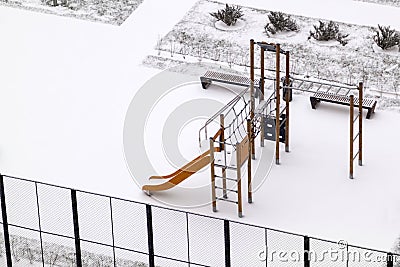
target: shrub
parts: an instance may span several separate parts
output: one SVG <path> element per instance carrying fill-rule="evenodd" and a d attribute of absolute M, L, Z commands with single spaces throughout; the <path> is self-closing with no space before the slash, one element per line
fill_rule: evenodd
<path fill-rule="evenodd" d="M 264 28 L 267 34 L 269 33 L 274 34 L 275 34 L 280 31 L 296 31 L 300 30 L 295 20 L 291 18 L 292 17 L 281 12 L 270 12 L 269 16 L 268 14 L 269 21 Z"/>
<path fill-rule="evenodd" d="M 217 12 L 211 13 L 209 14 L 218 20 L 219 22 L 219 20 L 223 22 L 228 26 L 232 26 L 236 24 L 237 20 L 242 17 L 243 17 L 243 14 L 240 6 L 236 6 L 234 5 L 230 6 L 226 3 L 225 9 L 218 10 Z"/>
<path fill-rule="evenodd" d="M 391 29 L 390 26 L 382 26 L 378 25 L 378 30 L 376 30 L 376 33 L 374 37 L 374 40 L 377 45 L 384 50 L 400 44 L 400 35 L 395 29 Z"/>
<path fill-rule="evenodd" d="M 319 41 L 324 41 L 335 40 L 337 41 L 344 46 L 349 42 L 345 39 L 348 37 L 348 34 L 344 34 L 340 33 L 339 26 L 338 24 L 332 21 L 328 23 L 322 22 L 324 21 L 319 21 L 319 26 L 313 25 L 314 29 L 314 31 L 310 31 L 310 33 L 309 40 L 311 37 Z"/>

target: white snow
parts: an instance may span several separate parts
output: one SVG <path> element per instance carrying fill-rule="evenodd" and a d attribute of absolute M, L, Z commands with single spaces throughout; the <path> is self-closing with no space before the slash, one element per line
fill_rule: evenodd
<path fill-rule="evenodd" d="M 164 1 L 146 0 L 121 27 L 112 26 L 4 7 L 0 6 L 0 71 L 1 75 L 0 84 L 0 169 L 2 173 L 149 203 L 159 203 L 143 194 L 131 178 L 124 159 L 122 143 L 122 132 L 126 110 L 136 91 L 158 71 L 139 65 L 147 54 L 151 54 L 159 36 L 166 35 L 196 1 Z M 397 171 L 400 127 L 400 114 L 388 111 L 378 111 L 371 120 L 365 120 L 365 166 L 355 168 L 356 180 L 348 180 L 348 108 L 322 102 L 317 110 L 312 110 L 307 97 L 295 95 L 292 107 L 291 153 L 282 153 L 280 166 L 273 166 L 268 178 L 255 194 L 253 204 L 244 203 L 244 222 L 335 240 L 346 239 L 349 243 L 386 250 L 390 250 L 399 234 L 400 212 Z M 333 1 L 271 1 L 249 0 L 246 5 L 260 8 L 280 10 L 290 13 L 365 25 L 389 24 L 400 29 L 400 9 L 347 0 Z M 236 207 L 225 203 L 218 203 L 219 212 L 214 214 L 209 206 L 191 209 L 195 212 L 237 220 Z M 213 86 L 204 92 L 199 83 L 196 88 L 199 93 L 213 95 Z M 181 197 L 172 190 L 166 193 L 176 198 Z M 160 162 L 159 168 L 167 170 L 166 162 Z M 194 147 L 187 157 L 198 151 L 199 147 Z M 174 11 L 165 13 L 172 6 Z M 184 130 L 180 136 L 188 136 Z M 210 179 L 204 171 L 204 179 Z"/>

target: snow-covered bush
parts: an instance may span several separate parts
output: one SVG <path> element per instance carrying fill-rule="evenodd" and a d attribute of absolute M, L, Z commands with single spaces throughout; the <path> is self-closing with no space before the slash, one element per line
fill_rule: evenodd
<path fill-rule="evenodd" d="M 236 24 L 237 20 L 241 18 L 245 14 L 243 14 L 240 6 L 236 6 L 234 5 L 230 6 L 226 3 L 225 9 L 218 10 L 217 12 L 211 13 L 209 14 L 218 20 L 223 22 L 228 26 L 232 26 Z"/>
<path fill-rule="evenodd" d="M 277 32 L 284 31 L 296 31 L 300 30 L 295 20 L 291 18 L 291 16 L 281 12 L 271 12 L 268 16 L 269 21 L 264 28 L 267 34 L 271 33 L 272 34 L 276 34 Z"/>
<path fill-rule="evenodd" d="M 382 26 L 378 25 L 378 30 L 376 30 L 376 33 L 374 37 L 374 40 L 377 45 L 384 50 L 388 49 L 392 47 L 400 44 L 400 35 L 395 29 L 391 29 L 390 26 Z"/>
<path fill-rule="evenodd" d="M 312 38 L 319 41 L 324 41 L 335 40 L 337 41 L 344 46 L 349 42 L 345 39 L 348 37 L 348 34 L 342 34 L 339 29 L 339 25 L 332 21 L 327 22 L 329 23 L 322 22 L 324 21 L 319 21 L 319 25 L 313 25 L 314 29 L 314 31 L 310 31 L 310 34 L 309 39 Z"/>

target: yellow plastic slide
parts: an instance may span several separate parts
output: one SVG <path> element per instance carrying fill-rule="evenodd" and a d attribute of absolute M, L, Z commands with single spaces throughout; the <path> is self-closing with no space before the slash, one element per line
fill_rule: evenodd
<path fill-rule="evenodd" d="M 151 176 L 150 179 L 169 179 L 168 181 L 158 185 L 144 185 L 141 190 L 148 191 L 162 191 L 170 189 L 174 187 L 185 180 L 192 175 L 202 169 L 210 163 L 210 151 L 208 150 L 202 154 L 173 173 L 169 175 L 163 176 Z M 220 152 L 220 148 L 215 148 L 215 152 Z"/>

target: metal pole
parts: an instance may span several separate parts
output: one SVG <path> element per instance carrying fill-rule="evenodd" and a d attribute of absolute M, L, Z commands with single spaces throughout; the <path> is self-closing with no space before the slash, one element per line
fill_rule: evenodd
<path fill-rule="evenodd" d="M 286 112 L 285 131 L 285 151 L 288 152 L 290 151 L 289 146 L 289 130 L 290 108 L 290 98 L 289 100 L 290 94 L 290 89 L 288 88 L 286 88 Z M 290 55 L 289 51 L 286 51 L 286 82 L 285 82 L 287 87 L 289 86 L 290 80 L 290 76 L 289 72 L 290 68 L 289 63 L 290 65 Z"/>
<path fill-rule="evenodd" d="M 225 265 L 226 267 L 230 267 L 231 265 L 230 240 L 230 229 L 229 222 L 228 220 L 224 220 L 224 232 L 225 250 Z"/>
<path fill-rule="evenodd" d="M 77 194 L 76 190 L 71 189 L 71 194 L 72 210 L 73 214 L 74 234 L 75 240 L 76 260 L 76 266 L 78 267 L 82 267 L 82 260 L 81 251 L 80 238 L 79 221 L 77 203 Z"/>
<path fill-rule="evenodd" d="M 0 174 L 0 194 L 1 202 L 2 218 L 3 230 L 4 238 L 4 242 L 6 253 L 6 257 L 7 267 L 12 267 L 11 247 L 10 242 L 8 224 L 7 212 L 6 207 L 5 192 L 4 183 L 4 179 L 3 175 Z"/>
<path fill-rule="evenodd" d="M 358 163 L 359 161 L 359 166 L 362 166 L 363 158 L 363 119 L 362 112 L 363 94 L 363 84 L 361 81 L 359 84 L 359 125 L 359 158 Z"/>
<path fill-rule="evenodd" d="M 279 141 L 280 129 L 280 44 L 276 44 L 276 143 L 276 164 L 279 165 L 280 163 L 280 156 L 279 145 L 280 139 Z"/>
<path fill-rule="evenodd" d="M 353 162 L 354 156 L 354 95 L 350 95 L 350 159 L 349 157 L 350 163 L 350 172 L 349 176 L 351 180 L 352 179 L 354 178 L 353 174 L 354 170 Z"/>
<path fill-rule="evenodd" d="M 308 236 L 304 236 L 304 267 L 310 267 L 310 254 L 311 256 L 310 249 L 310 238 Z"/>
<path fill-rule="evenodd" d="M 225 141 L 224 134 L 224 114 L 220 114 L 220 128 L 222 131 L 221 130 L 220 141 L 220 149 L 222 152 L 225 148 L 225 144 L 223 142 Z M 227 191 L 227 185 L 226 174 L 226 170 L 225 166 L 222 170 L 223 193 L 223 197 L 226 199 L 228 198 Z M 225 161 L 225 163 L 224 166 L 226 163 Z"/>
<path fill-rule="evenodd" d="M 253 202 L 252 197 L 252 162 L 250 158 L 251 147 L 249 142 L 248 150 L 249 154 L 249 156 L 247 161 L 248 167 L 247 165 L 248 171 L 248 203 L 252 203 Z M 249 120 L 247 120 L 247 127 L 249 141 L 251 138 L 251 121 Z"/>
<path fill-rule="evenodd" d="M 391 253 L 387 253 L 387 267 L 393 267 L 394 265 L 394 259 L 393 261 L 394 255 Z"/>
<path fill-rule="evenodd" d="M 265 79 L 264 81 L 265 73 L 265 50 L 261 47 L 260 54 L 261 72 L 261 79 L 260 88 L 259 92 L 261 92 L 261 96 L 259 96 L 259 101 L 260 103 L 263 99 L 264 101 L 265 91 Z"/>
<path fill-rule="evenodd" d="M 151 267 L 155 267 L 154 247 L 153 227 L 152 218 L 152 209 L 151 205 L 147 204 L 146 203 L 146 207 L 147 227 L 148 241 L 149 261 L 149 266 Z"/>
<path fill-rule="evenodd" d="M 112 203 L 112 199 L 110 196 L 109 200 L 110 210 L 111 223 L 111 227 L 112 241 L 113 257 L 114 267 L 118 266 L 117 265 L 116 260 L 115 241 L 114 227 L 113 210 Z"/>
<path fill-rule="evenodd" d="M 238 216 L 241 217 L 243 216 L 242 211 L 242 198 L 241 179 L 241 152 L 240 145 L 241 144 L 237 143 L 236 148 L 236 157 L 237 165 L 236 163 L 237 181 L 238 200 Z"/>
<path fill-rule="evenodd" d="M 41 252 L 42 266 L 44 267 L 45 265 L 44 256 L 43 245 L 42 230 L 41 223 L 40 208 L 39 201 L 38 186 L 37 182 L 35 182 L 35 186 L 36 200 L 37 206 L 38 224 L 39 228 L 40 246 Z"/>
<path fill-rule="evenodd" d="M 250 72 L 250 78 L 251 82 L 250 91 L 250 118 L 253 122 L 254 116 L 255 103 L 254 96 L 254 91 L 255 73 L 254 54 L 254 39 L 251 39 L 250 42 L 250 63 L 251 67 Z M 255 145 L 253 140 L 250 140 L 252 149 L 252 158 L 255 159 Z"/>
<path fill-rule="evenodd" d="M 214 142 L 213 138 L 210 138 L 210 161 L 211 179 L 211 184 L 212 200 L 212 204 L 213 212 L 215 212 L 217 211 L 216 200 L 216 190 L 215 185 L 216 187 L 215 180 L 215 166 L 214 147 Z"/>

